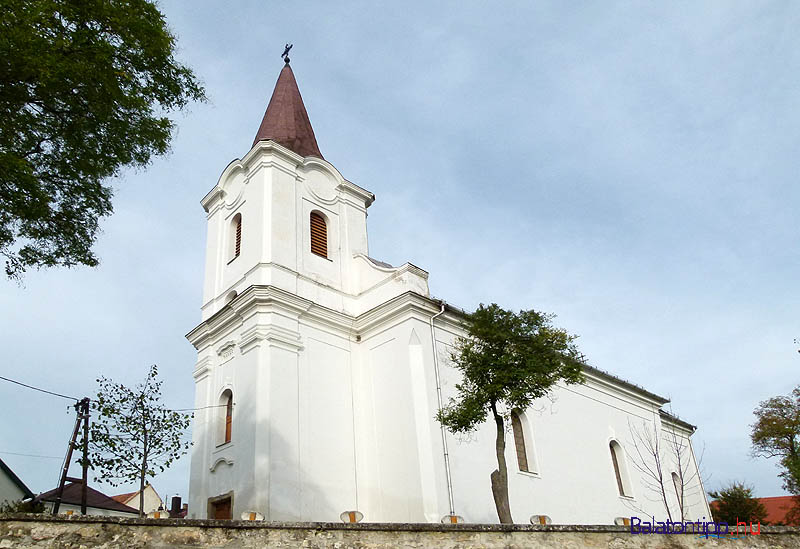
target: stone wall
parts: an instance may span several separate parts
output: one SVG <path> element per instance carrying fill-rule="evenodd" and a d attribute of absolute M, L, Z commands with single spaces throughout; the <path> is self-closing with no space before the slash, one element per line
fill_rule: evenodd
<path fill-rule="evenodd" d="M 762 527 L 760 535 L 747 535 L 734 540 L 720 540 L 693 535 L 632 535 L 628 527 L 606 526 L 512 526 L 469 524 L 457 525 L 419 524 L 390 524 L 278 523 L 202 520 L 118 518 L 89 516 L 72 518 L 29 515 L 0 515 L 0 549 L 39 547 L 58 548 L 87 548 L 183 547 L 234 548 L 267 547 L 296 548 L 376 549 L 404 547 L 422 548 L 435 547 L 448 549 L 491 548 L 542 548 L 575 549 L 584 547 L 601 548 L 660 548 L 741 547 L 800 548 L 800 528 L 784 527 Z"/>

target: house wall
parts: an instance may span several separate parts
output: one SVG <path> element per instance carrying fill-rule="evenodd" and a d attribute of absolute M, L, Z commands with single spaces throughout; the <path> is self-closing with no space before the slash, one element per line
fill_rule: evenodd
<path fill-rule="evenodd" d="M 138 516 L 138 513 L 127 513 L 115 510 L 103 509 L 87 506 L 87 514 L 96 516 L 130 518 Z M 77 516 L 81 515 L 81 506 L 62 502 L 59 507 L 59 514 L 66 515 L 68 511 L 72 511 L 72 515 L 77 517 Z M 45 502 L 46 513 L 52 513 L 53 506 L 53 502 Z"/>
<path fill-rule="evenodd" d="M 17 501 L 23 498 L 25 494 L 18 486 L 4 471 L 0 470 L 0 504 Z"/>
<path fill-rule="evenodd" d="M 144 513 L 147 513 L 158 510 L 164 504 L 152 486 L 148 484 L 145 488 L 144 495 Z M 139 495 L 138 492 L 128 500 L 123 503 L 137 510 L 139 509 Z"/>

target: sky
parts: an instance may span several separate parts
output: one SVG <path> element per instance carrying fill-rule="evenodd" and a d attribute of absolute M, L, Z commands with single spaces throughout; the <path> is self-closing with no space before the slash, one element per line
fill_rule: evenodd
<path fill-rule="evenodd" d="M 788 2 L 517 2 L 385 3 L 164 1 L 159 4 L 179 42 L 178 58 L 195 69 L 210 99 L 174 116 L 177 126 L 171 152 L 141 170 L 127 170 L 110 182 L 115 190 L 113 215 L 103 220 L 97 246 L 100 266 L 28 272 L 23 285 L 0 279 L 1 375 L 71 396 L 92 396 L 99 375 L 132 385 L 142 380 L 151 364 L 159 365 L 165 404 L 176 409 L 193 406 L 195 352 L 184 336 L 199 323 L 205 241 L 205 214 L 199 203 L 231 160 L 247 154 L 281 69 L 284 43 L 293 42 L 292 65 L 323 155 L 349 180 L 377 195 L 368 218 L 370 256 L 397 265 L 408 261 L 430 272 L 430 293 L 466 310 L 483 303 L 557 313 L 557 324 L 580 336 L 578 343 L 589 363 L 671 399 L 672 412 L 698 427 L 693 440 L 708 491 L 735 480 L 753 485 L 756 496 L 784 495 L 775 461 L 751 457 L 749 435 L 755 407 L 766 398 L 789 393 L 799 382 L 800 230 L 796 216 L 800 198 L 800 4 Z M 69 401 L 0 381 L 0 456 L 35 493 L 55 487 L 74 420 Z M 188 495 L 188 455 L 153 481 L 160 496 Z M 135 488 L 98 486 L 111 495 Z"/>

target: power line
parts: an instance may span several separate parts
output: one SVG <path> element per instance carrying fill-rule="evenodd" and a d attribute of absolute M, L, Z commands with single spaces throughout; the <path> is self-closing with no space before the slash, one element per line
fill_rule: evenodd
<path fill-rule="evenodd" d="M 57 459 L 61 460 L 64 457 L 58 456 L 50 456 L 30 454 L 11 452 L 4 451 L 0 451 L 0 454 L 5 454 L 19 456 L 38 458 Z"/>
<path fill-rule="evenodd" d="M 68 396 L 50 391 L 33 386 L 11 379 L 1 376 L 0 375 L 0 379 L 34 390 L 55 396 L 75 401 L 81 400 L 80 399 L 73 397 Z"/>
<path fill-rule="evenodd" d="M 171 409 L 170 411 L 176 412 L 191 411 L 202 410 L 211 408 L 226 407 L 227 407 L 227 404 L 224 404 L 220 405 L 213 405 L 202 407 L 197 408 L 177 409 Z"/>
<path fill-rule="evenodd" d="M 0 379 L 34 390 L 55 396 L 71 400 L 77 401 L 81 399 L 57 393 L 23 383 L 6 377 L 0 376 Z M 196 408 L 174 409 L 170 409 L 170 411 L 179 412 L 194 411 L 227 406 L 225 403 L 221 405 L 213 405 Z"/>

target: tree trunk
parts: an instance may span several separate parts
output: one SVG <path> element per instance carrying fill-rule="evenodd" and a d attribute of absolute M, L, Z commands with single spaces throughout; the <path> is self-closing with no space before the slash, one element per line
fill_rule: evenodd
<path fill-rule="evenodd" d="M 140 517 L 144 517 L 144 494 L 147 466 L 147 430 L 145 429 L 143 433 L 143 448 L 144 448 L 142 460 L 140 479 L 139 510 Z"/>
<path fill-rule="evenodd" d="M 140 517 L 144 517 L 144 510 L 143 512 L 144 504 L 144 497 L 145 481 L 145 477 L 143 473 L 142 475 L 140 485 L 139 507 L 139 511 Z"/>
<path fill-rule="evenodd" d="M 491 474 L 491 483 L 493 495 L 499 519 L 502 524 L 513 524 L 509 501 L 507 468 L 505 458 L 505 441 L 504 422 L 502 416 L 498 414 L 495 403 L 492 403 L 491 406 L 496 425 L 497 434 L 496 437 L 496 455 L 498 463 L 498 469 Z"/>

